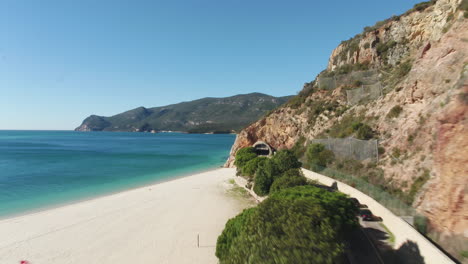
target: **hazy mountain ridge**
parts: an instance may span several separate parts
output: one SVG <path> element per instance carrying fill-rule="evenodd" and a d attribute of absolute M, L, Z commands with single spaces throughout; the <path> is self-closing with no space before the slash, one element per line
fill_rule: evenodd
<path fill-rule="evenodd" d="M 164 106 L 150 108 L 140 107 L 112 116 L 108 117 L 92 115 L 85 119 L 80 126 L 75 129 L 77 131 L 117 131 L 140 132 L 163 131 L 175 131 L 201 133 L 213 133 L 238 131 L 262 116 L 271 110 L 286 102 L 291 96 L 279 97 L 275 97 L 259 93 L 253 93 L 221 98 L 206 98 Z"/>

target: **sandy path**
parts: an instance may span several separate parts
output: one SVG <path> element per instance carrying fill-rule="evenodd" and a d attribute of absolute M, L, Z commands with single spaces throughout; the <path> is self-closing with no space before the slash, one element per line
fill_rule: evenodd
<path fill-rule="evenodd" d="M 214 255 L 216 240 L 227 220 L 242 210 L 248 204 L 226 193 L 226 189 L 231 188 L 228 180 L 235 177 L 235 169 L 218 169 L 198 174 L 175 180 L 120 193 L 41 212 L 8 219 L 0 220 L 0 264 L 19 263 L 20 260 L 28 260 L 32 264 L 100 263 L 98 264 L 140 263 L 216 263 L 217 259 Z M 198 234 L 200 238 L 200 247 L 196 247 Z"/>

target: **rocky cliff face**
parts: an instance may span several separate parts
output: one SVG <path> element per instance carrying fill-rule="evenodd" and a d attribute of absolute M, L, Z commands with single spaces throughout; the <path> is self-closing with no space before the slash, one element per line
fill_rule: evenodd
<path fill-rule="evenodd" d="M 332 53 L 326 70 L 319 77 L 341 73 L 345 75 L 353 71 L 370 68 L 376 70 L 383 88 L 382 93 L 378 98 L 351 105 L 347 103 L 346 90 L 360 84 L 345 83 L 332 90 L 319 90 L 317 80 L 305 85 L 303 91 L 289 103 L 241 131 L 237 137 L 225 166 L 232 167 L 236 150 L 250 145 L 262 139 L 276 149 L 290 148 L 301 138 L 309 140 L 328 133 L 347 119 L 358 116 L 373 128 L 384 151 L 376 165 L 383 170 L 385 179 L 392 187 L 409 193 L 412 186 L 417 181 L 424 178 L 424 184 L 417 191 L 413 206 L 426 215 L 433 229 L 450 234 L 468 235 L 468 204 L 466 196 L 468 184 L 468 21 L 460 7 L 461 0 L 440 0 L 434 3 L 379 23 L 353 38 L 340 44 Z"/>

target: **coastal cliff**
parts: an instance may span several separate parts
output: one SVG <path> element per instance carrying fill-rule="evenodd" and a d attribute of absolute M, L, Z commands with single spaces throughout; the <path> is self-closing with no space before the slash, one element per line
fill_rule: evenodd
<path fill-rule="evenodd" d="M 298 145 L 304 148 L 311 139 L 327 137 L 348 137 L 346 123 L 355 120 L 366 123 L 379 141 L 379 158 L 376 166 L 383 171 L 383 176 L 386 187 L 413 194 L 412 206 L 428 217 L 431 229 L 450 235 L 466 236 L 468 204 L 466 196 L 468 181 L 468 21 L 467 2 L 459 0 L 440 0 L 423 3 L 402 15 L 379 22 L 374 26 L 365 28 L 364 32 L 340 44 L 331 54 L 327 67 L 314 81 L 305 84 L 303 90 L 290 101 L 241 131 L 237 137 L 225 166 L 233 168 L 234 156 L 238 149 L 251 145 L 261 139 L 276 149 L 291 148 Z M 372 96 L 365 94 L 366 89 L 377 89 L 377 94 Z M 364 95 L 354 100 L 359 91 Z M 360 74 L 365 77 L 359 79 Z"/>

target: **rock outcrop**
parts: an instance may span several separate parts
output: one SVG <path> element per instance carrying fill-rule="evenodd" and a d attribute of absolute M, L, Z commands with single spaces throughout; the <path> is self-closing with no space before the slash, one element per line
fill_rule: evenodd
<path fill-rule="evenodd" d="M 468 235 L 468 204 L 466 196 L 468 188 L 468 19 L 464 17 L 463 10 L 459 10 L 460 0 L 439 0 L 434 4 L 379 23 L 353 38 L 340 44 L 332 53 L 326 70 L 318 76 L 336 72 L 347 73 L 364 68 L 377 69 L 383 88 L 382 97 L 352 105 L 346 103 L 346 89 L 351 89 L 352 83 L 341 85 L 332 91 L 318 89 L 317 80 L 306 85 L 301 93 L 287 104 L 277 109 L 267 116 L 249 126 L 240 132 L 231 150 L 231 154 L 225 166 L 232 167 L 237 149 L 251 145 L 259 139 L 277 149 L 290 148 L 302 137 L 307 141 L 325 133 L 350 116 L 362 116 L 378 135 L 380 144 L 385 150 L 385 154 L 381 155 L 377 166 L 383 170 L 385 179 L 392 186 L 406 192 L 410 192 L 410 186 L 427 171 L 427 180 L 417 192 L 412 206 L 427 216 L 433 229 L 448 234 Z M 328 102 L 334 107 L 317 110 L 317 103 L 324 104 Z M 393 109 L 399 109 L 394 117 L 388 114 Z M 391 153 L 402 155 L 398 159 Z"/>

